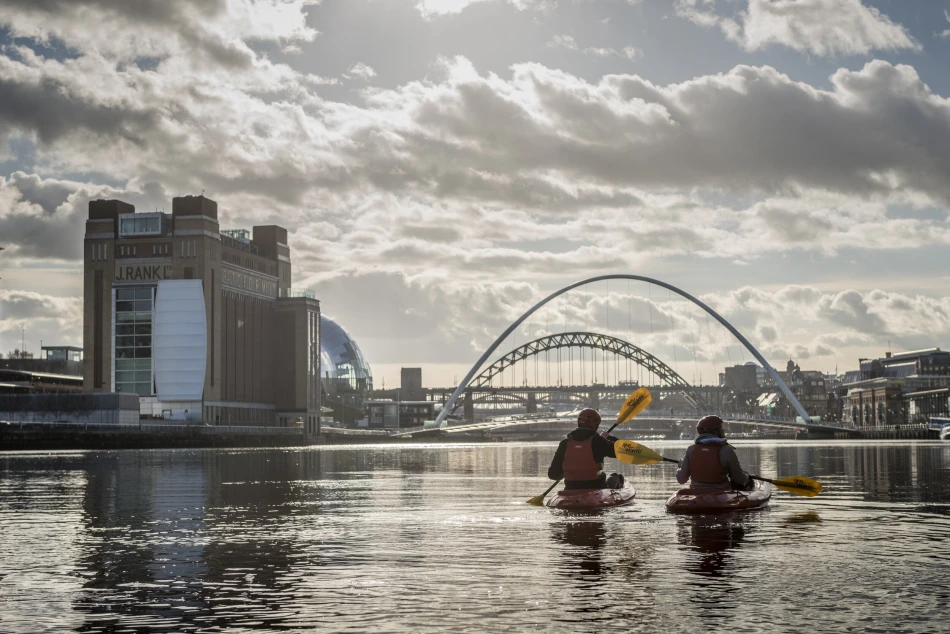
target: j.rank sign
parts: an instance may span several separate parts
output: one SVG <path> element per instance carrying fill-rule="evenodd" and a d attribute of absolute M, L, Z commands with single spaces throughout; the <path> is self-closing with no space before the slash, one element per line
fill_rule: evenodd
<path fill-rule="evenodd" d="M 134 265 L 122 264 L 116 264 L 114 282 L 150 281 L 167 280 L 173 279 L 173 267 L 169 264 L 138 264 Z"/>

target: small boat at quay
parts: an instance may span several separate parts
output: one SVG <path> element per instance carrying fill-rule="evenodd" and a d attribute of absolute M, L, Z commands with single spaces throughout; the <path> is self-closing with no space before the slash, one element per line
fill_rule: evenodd
<path fill-rule="evenodd" d="M 772 485 L 767 482 L 756 480 L 755 490 L 747 491 L 724 490 L 703 488 L 688 488 L 679 490 L 668 499 L 666 506 L 669 512 L 678 513 L 712 513 L 734 511 L 742 511 L 762 508 L 768 504 L 773 489 Z"/>
<path fill-rule="evenodd" d="M 631 484 L 625 483 L 621 489 L 567 489 L 560 491 L 546 501 L 546 506 L 553 508 L 576 510 L 595 510 L 627 505 L 633 503 L 636 492 Z"/>

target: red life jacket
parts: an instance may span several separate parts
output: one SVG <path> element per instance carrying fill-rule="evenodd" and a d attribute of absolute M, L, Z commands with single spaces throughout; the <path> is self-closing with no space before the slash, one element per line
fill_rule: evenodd
<path fill-rule="evenodd" d="M 585 440 L 575 440 L 569 437 L 567 441 L 565 456 L 563 462 L 564 481 L 579 481 L 594 480 L 599 477 L 601 466 L 594 459 L 592 447 L 593 435 Z"/>
<path fill-rule="evenodd" d="M 690 476 L 692 483 L 705 484 L 718 484 L 728 481 L 719 460 L 719 455 L 722 445 L 717 443 L 715 444 L 695 444 L 690 457 Z"/>

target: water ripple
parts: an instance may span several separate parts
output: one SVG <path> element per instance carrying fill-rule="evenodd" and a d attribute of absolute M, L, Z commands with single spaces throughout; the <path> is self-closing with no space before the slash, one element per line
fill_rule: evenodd
<path fill-rule="evenodd" d="M 2 632 L 208 632 L 219 631 L 451 632 L 592 630 L 682 631 L 698 627 L 741 631 L 926 632 L 941 628 L 950 598 L 946 542 L 950 526 L 950 453 L 936 443 L 842 443 L 838 444 L 738 443 L 739 456 L 750 469 L 770 475 L 802 474 L 822 480 L 826 489 L 815 499 L 777 493 L 768 509 L 754 513 L 690 517 L 669 516 L 662 503 L 675 487 L 671 467 L 618 467 L 639 489 L 635 505 L 585 516 L 533 507 L 524 502 L 549 486 L 543 475 L 554 446 L 537 444 L 348 447 L 228 451 L 67 452 L 48 454 L 5 454 L 0 460 L 0 624 Z M 656 443 L 673 456 L 683 443 Z"/>

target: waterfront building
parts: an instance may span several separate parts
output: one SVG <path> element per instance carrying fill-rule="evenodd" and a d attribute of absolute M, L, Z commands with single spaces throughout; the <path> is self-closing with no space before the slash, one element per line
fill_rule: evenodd
<path fill-rule="evenodd" d="M 72 376 L 82 378 L 82 348 L 71 346 L 41 346 L 42 353 L 40 358 L 6 358 L 0 359 L 0 369 L 17 370 L 40 373 Z"/>
<path fill-rule="evenodd" d="M 70 346 L 42 346 L 42 358 L 12 358 L 0 359 L 0 394 L 49 394 L 75 392 L 81 392 L 83 387 L 82 372 L 82 348 Z"/>
<path fill-rule="evenodd" d="M 321 381 L 325 404 L 333 413 L 333 419 L 345 425 L 349 425 L 362 418 L 364 413 L 362 409 L 364 400 L 373 389 L 373 377 L 371 368 L 356 341 L 337 323 L 325 315 L 320 316 L 321 329 L 320 350 L 322 372 Z"/>
<path fill-rule="evenodd" d="M 83 381 L 81 376 L 26 370 L 0 368 L 0 394 L 40 394 L 74 392 L 81 392 L 83 388 Z"/>
<path fill-rule="evenodd" d="M 411 401 L 425 401 L 425 392 L 422 385 L 422 368 L 409 368 L 401 367 L 400 400 Z"/>
<path fill-rule="evenodd" d="M 841 403 L 841 420 L 861 427 L 877 427 L 907 424 L 923 425 L 930 416 L 943 413 L 942 397 L 943 389 L 950 387 L 950 352 L 941 351 L 939 347 L 894 354 L 887 352 L 884 357 L 876 359 L 859 359 L 860 371 L 846 373 L 844 383 L 837 389 Z"/>
<path fill-rule="evenodd" d="M 777 372 L 810 416 L 819 417 L 828 421 L 833 412 L 834 396 L 830 397 L 826 385 L 826 375 L 820 371 L 802 370 L 791 358 L 787 363 L 785 370 Z M 766 416 L 795 416 L 794 412 L 781 391 L 772 387 L 772 383 L 760 384 L 767 387 L 755 399 L 753 407 Z"/>
<path fill-rule="evenodd" d="M 829 400 L 825 382 L 825 376 L 823 372 L 817 371 L 802 371 L 798 365 L 789 359 L 785 372 L 781 373 L 783 379 L 796 397 L 810 415 L 827 419 L 829 411 Z"/>
<path fill-rule="evenodd" d="M 426 421 L 432 421 L 435 417 L 436 402 L 424 400 L 414 401 L 395 401 L 387 399 L 373 399 L 365 402 L 367 416 L 364 420 L 367 427 L 374 428 L 391 428 L 422 427 Z"/>
<path fill-rule="evenodd" d="M 324 388 L 326 393 L 345 392 L 367 392 L 373 390 L 373 378 L 371 369 L 356 341 L 342 327 L 329 317 L 321 314 L 321 353 Z"/>
<path fill-rule="evenodd" d="M 863 428 L 877 428 L 897 425 L 904 422 L 904 415 L 902 398 L 906 382 L 899 379 L 878 378 L 843 386 L 846 393 L 842 403 L 842 421 Z"/>
<path fill-rule="evenodd" d="M 950 377 L 950 352 L 943 351 L 938 347 L 893 354 L 886 351 L 884 358 L 872 359 L 859 359 L 861 379 L 890 378 L 902 378 L 914 376 L 936 376 Z"/>
<path fill-rule="evenodd" d="M 723 386 L 728 389 L 738 392 L 747 393 L 754 393 L 758 392 L 757 368 L 755 364 L 745 364 L 726 367 L 724 371 Z"/>
<path fill-rule="evenodd" d="M 933 390 L 922 390 L 910 393 L 905 396 L 907 422 L 911 424 L 929 424 L 932 418 L 943 418 L 950 417 L 950 387 Z"/>
<path fill-rule="evenodd" d="M 203 196 L 174 197 L 171 212 L 136 212 L 134 206 L 118 200 L 91 200 L 84 243 L 83 380 L 85 392 L 137 393 L 142 416 L 204 422 L 211 425 L 297 426 L 302 422 L 309 433 L 318 433 L 320 406 L 320 305 L 311 293 L 291 291 L 291 263 L 286 229 L 275 225 L 255 226 L 250 230 L 220 230 L 217 203 Z"/>

